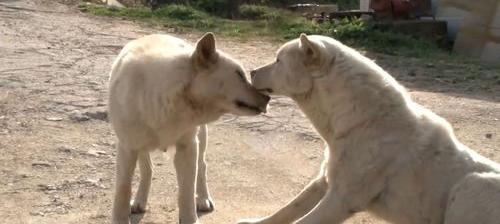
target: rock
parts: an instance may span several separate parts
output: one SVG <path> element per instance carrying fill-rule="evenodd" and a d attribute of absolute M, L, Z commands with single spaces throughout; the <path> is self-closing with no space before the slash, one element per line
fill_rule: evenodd
<path fill-rule="evenodd" d="M 82 112 L 77 110 L 75 111 L 69 116 L 71 120 L 75 121 L 76 122 L 81 122 L 88 121 L 92 119 L 97 120 L 107 121 L 108 117 L 107 115 L 107 111 L 103 108 L 96 108 Z"/>
<path fill-rule="evenodd" d="M 95 109 L 97 110 L 88 111 L 83 114 L 93 119 L 105 121 L 107 121 L 108 117 L 107 111 L 104 109 Z"/>
<path fill-rule="evenodd" d="M 88 121 L 91 119 L 89 116 L 82 114 L 78 112 L 75 112 L 69 116 L 70 120 L 77 122 L 81 122 Z"/>

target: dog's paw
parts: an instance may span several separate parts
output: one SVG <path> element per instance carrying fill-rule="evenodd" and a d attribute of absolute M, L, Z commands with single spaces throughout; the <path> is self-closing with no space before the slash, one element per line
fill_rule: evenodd
<path fill-rule="evenodd" d="M 197 220 L 193 222 L 183 222 L 182 219 L 179 219 L 179 224 L 202 224 Z"/>
<path fill-rule="evenodd" d="M 142 203 L 138 201 L 132 201 L 131 204 L 131 213 L 134 214 L 138 214 L 145 213 L 146 211 L 146 204 L 144 203 Z"/>
<path fill-rule="evenodd" d="M 196 207 L 198 212 L 207 213 L 214 211 L 214 205 L 211 199 L 209 197 L 208 199 L 196 198 Z"/>
<path fill-rule="evenodd" d="M 251 219 L 243 219 L 238 221 L 237 224 L 262 224 L 264 223 L 262 218 L 253 218 Z"/>
<path fill-rule="evenodd" d="M 127 218 L 125 219 L 113 219 L 112 224 L 130 224 L 129 219 Z"/>

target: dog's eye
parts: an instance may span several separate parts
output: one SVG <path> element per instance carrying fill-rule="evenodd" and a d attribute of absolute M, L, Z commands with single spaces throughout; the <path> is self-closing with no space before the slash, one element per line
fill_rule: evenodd
<path fill-rule="evenodd" d="M 280 61 L 278 57 L 276 60 L 276 63 L 279 63 Z"/>

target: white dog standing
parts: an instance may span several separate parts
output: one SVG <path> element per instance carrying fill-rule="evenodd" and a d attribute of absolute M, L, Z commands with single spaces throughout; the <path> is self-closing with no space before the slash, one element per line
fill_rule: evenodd
<path fill-rule="evenodd" d="M 223 53 L 216 50 L 214 34 L 208 33 L 200 39 L 194 48 L 184 41 L 168 35 L 151 35 L 132 41 L 124 47 L 115 62 L 111 71 L 109 107 L 111 122 L 119 140 L 117 160 L 116 189 L 112 215 L 114 224 L 129 224 L 129 213 L 145 212 L 151 180 L 152 171 L 149 152 L 157 148 L 166 150 L 170 146 L 177 146 L 174 160 L 179 188 L 178 202 L 180 223 L 185 224 L 198 223 L 197 211 L 213 211 L 213 205 L 206 185 L 206 165 L 204 159 L 206 144 L 206 123 L 216 120 L 224 113 L 232 113 L 238 115 L 255 115 L 264 112 L 270 97 L 258 93 L 245 78 L 243 69 L 240 64 Z M 137 160 L 139 160 L 141 179 L 132 207 L 130 203 L 132 177 Z"/>
<path fill-rule="evenodd" d="M 262 219 L 244 220 L 239 223 L 284 224 L 290 223 L 307 224 L 338 224 L 360 211 L 369 211 L 390 222 L 406 224 L 470 224 L 474 223 L 489 224 L 500 223 L 500 166 L 481 156 L 458 141 L 447 121 L 412 101 L 404 88 L 380 67 L 354 50 L 331 38 L 320 36 L 301 35 L 299 39 L 291 41 L 278 50 L 277 61 L 252 71 L 252 83 L 258 90 L 269 93 L 289 96 L 296 102 L 328 145 L 325 162 L 318 178 L 313 181 L 293 200 L 274 214 Z"/>

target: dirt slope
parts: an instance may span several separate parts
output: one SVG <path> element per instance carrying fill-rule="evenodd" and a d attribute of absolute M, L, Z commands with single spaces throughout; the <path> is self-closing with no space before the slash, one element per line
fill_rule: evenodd
<path fill-rule="evenodd" d="M 42 224 L 65 223 L 108 223 L 111 204 L 114 175 L 114 136 L 105 118 L 108 72 L 112 61 L 126 41 L 151 33 L 166 33 L 165 29 L 148 27 L 123 20 L 87 16 L 70 7 L 52 1 L 4 0 L 0 2 L 0 165 L 0 216 L 5 224 L 30 223 Z M 284 98 L 278 98 L 272 102 L 271 112 L 264 116 L 245 118 L 226 116 L 211 125 L 208 156 L 209 168 L 209 183 L 216 205 L 216 211 L 203 217 L 202 222 L 212 224 L 233 223 L 240 218 L 266 215 L 278 208 L 295 195 L 316 173 L 321 160 L 323 144 L 291 101 Z M 453 124 L 460 139 L 466 144 L 495 160 L 500 161 L 500 92 L 498 86 L 476 88 L 479 84 L 451 84 L 429 74 L 463 72 L 460 65 L 443 65 L 423 66 L 417 61 L 375 54 L 380 63 L 389 70 L 400 80 L 410 85 L 414 98 L 446 118 Z M 133 218 L 141 223 L 174 223 L 177 219 L 175 173 L 172 164 L 172 152 L 153 154 L 155 169 L 149 212 Z M 249 69 L 272 60 L 279 44 L 255 40 L 245 41 L 219 38 L 219 46 L 240 60 Z M 351 219 L 347 223 L 383 223 L 365 213 Z M 175 34 L 192 42 L 201 34 Z"/>

